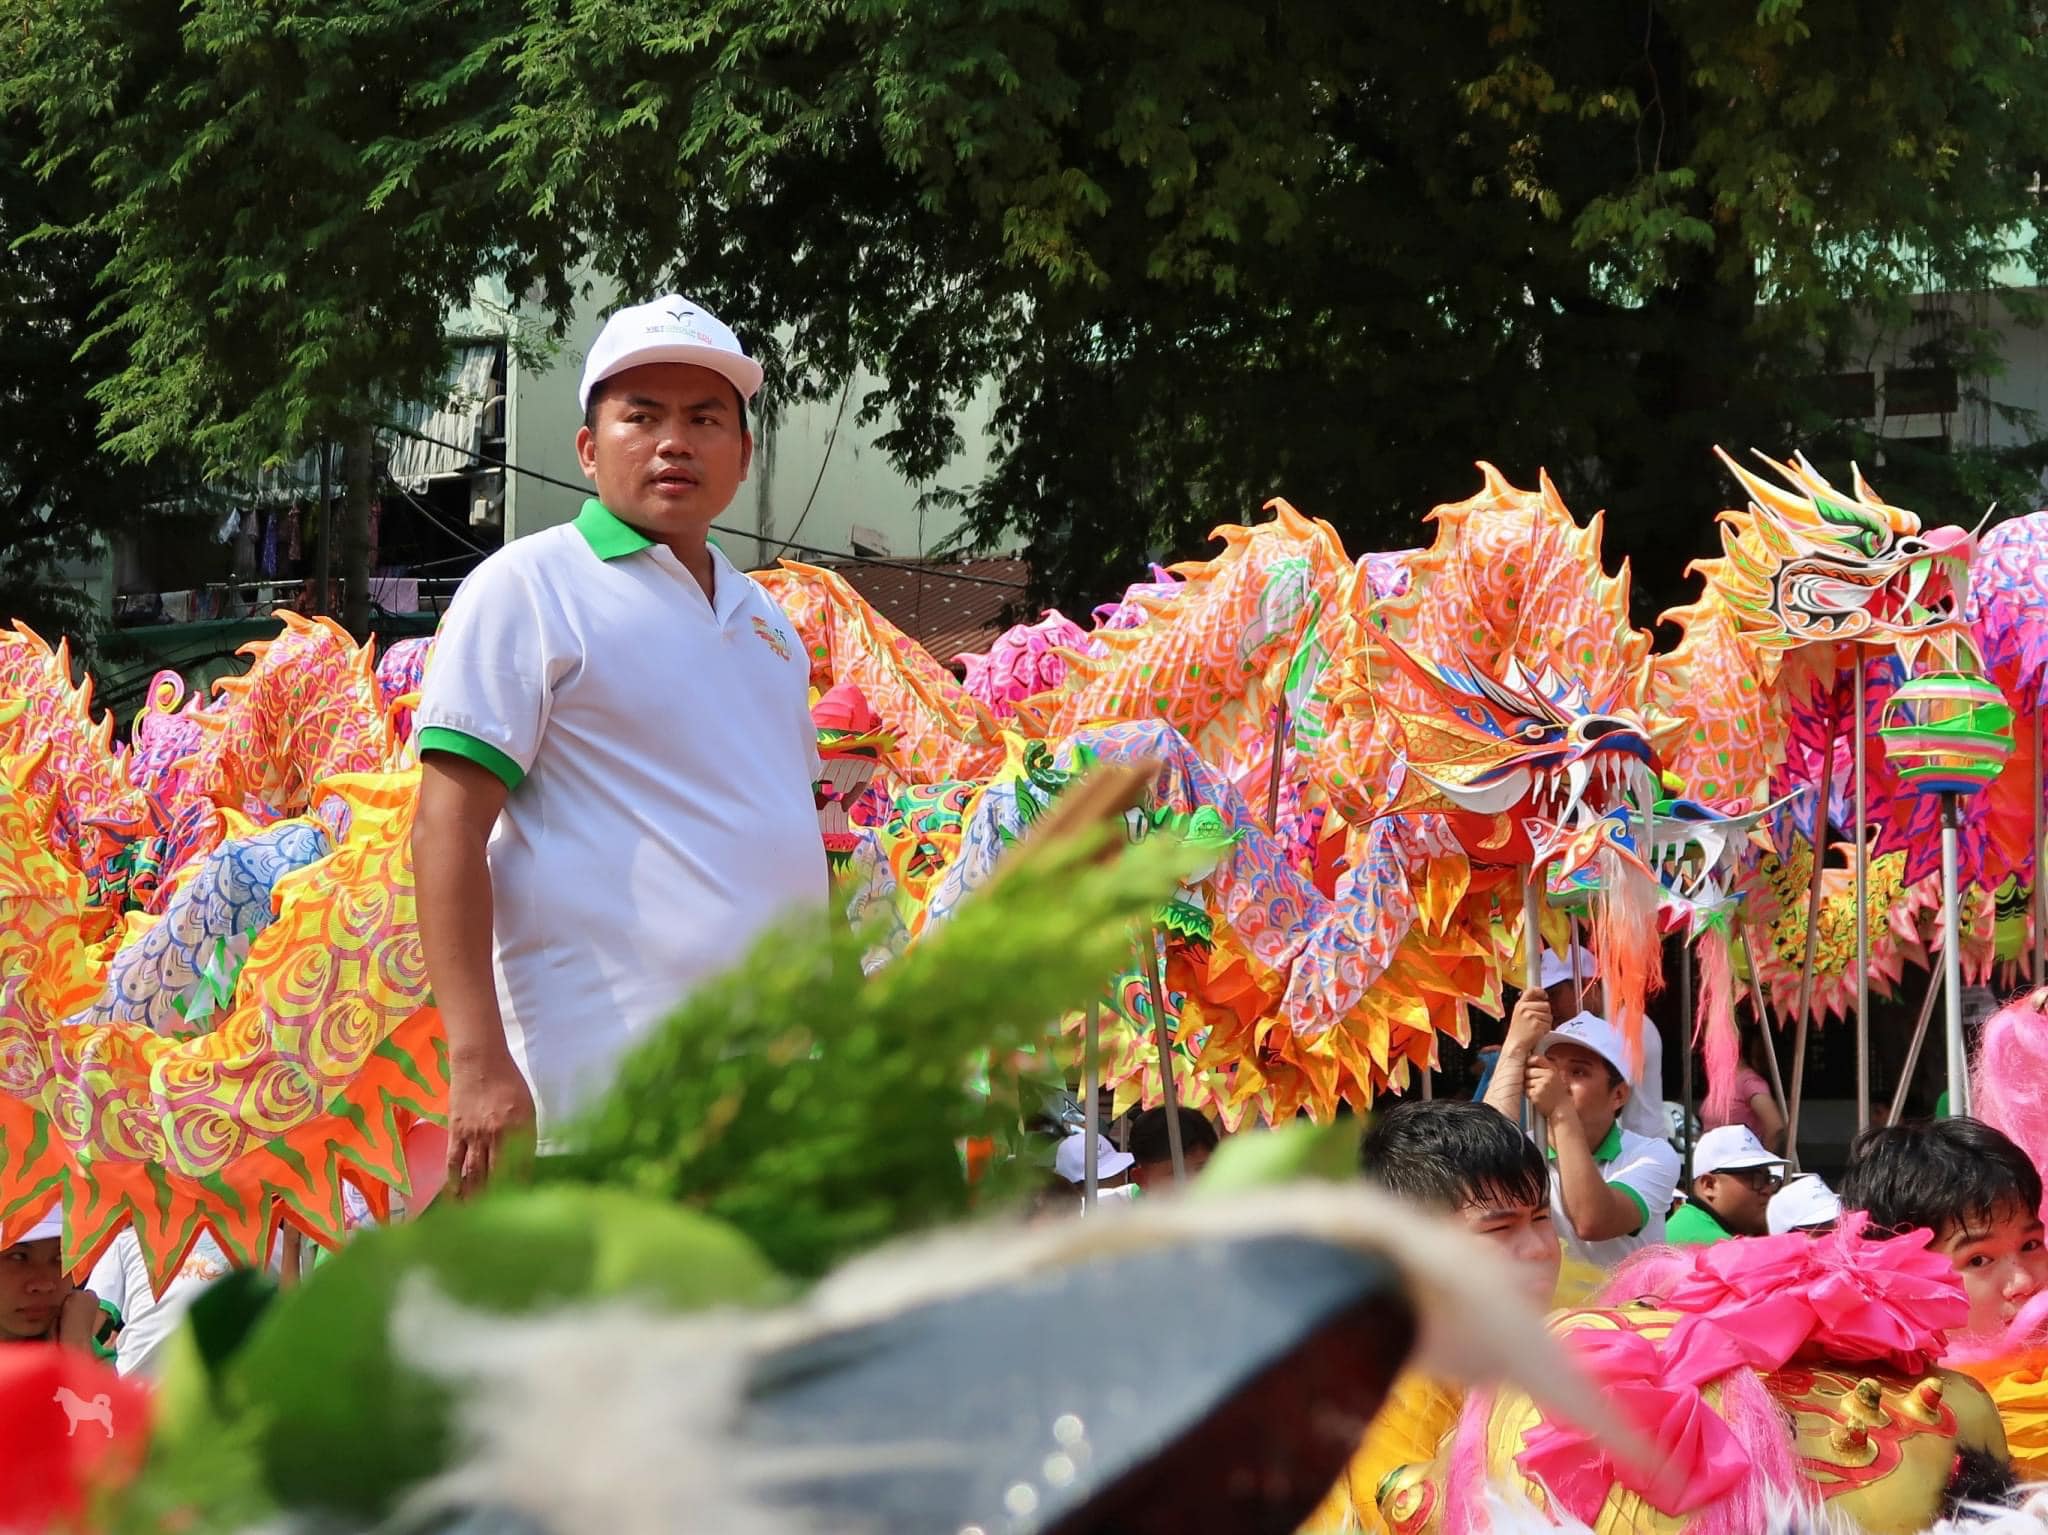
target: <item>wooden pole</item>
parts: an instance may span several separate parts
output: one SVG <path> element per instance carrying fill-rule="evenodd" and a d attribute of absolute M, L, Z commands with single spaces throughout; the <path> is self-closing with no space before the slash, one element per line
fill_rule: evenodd
<path fill-rule="evenodd" d="M 1278 834 L 1278 809 L 1282 787 L 1283 769 L 1290 718 L 1288 703 L 1284 693 L 1277 707 L 1273 736 L 1272 755 L 1268 789 L 1266 822 L 1269 830 Z"/>
<path fill-rule="evenodd" d="M 1085 1025 L 1083 1087 L 1084 1132 L 1086 1139 L 1084 1149 L 1084 1210 L 1092 1210 L 1096 1207 L 1099 1189 L 1100 1104 L 1099 1097 L 1099 1033 L 1103 1005 L 1098 1001 L 1090 1006 Z"/>
<path fill-rule="evenodd" d="M 1935 1003 L 1943 988 L 1943 977 L 1938 972 L 1929 976 L 1929 983 L 1898 1083 L 1891 1101 L 1889 1123 L 1898 1123 L 1928 1032 Z"/>
<path fill-rule="evenodd" d="M 1863 652 L 1855 647 L 1853 764 L 1856 829 L 1854 851 L 1856 963 L 1856 1108 L 1858 1133 L 1869 1127 L 1871 1099 L 1869 999 L 1870 943 L 1867 906 L 1869 859 L 1866 783 L 1865 673 Z"/>
<path fill-rule="evenodd" d="M 1157 929 L 1148 929 L 1144 941 L 1146 967 L 1153 1012 L 1155 1044 L 1161 1075 L 1162 1104 L 1166 1118 L 1171 1164 L 1176 1185 L 1186 1182 L 1185 1160 L 1178 1111 L 1177 1094 L 1166 1011 L 1165 995 Z"/>
<path fill-rule="evenodd" d="M 1531 992 L 1540 990 L 1541 958 L 1540 914 L 1542 894 L 1540 874 L 1533 867 L 1525 871 L 1523 887 L 1524 944 L 1524 989 Z M 1547 1127 L 1534 1113 L 1525 1093 L 1522 1110 L 1525 1131 L 1530 1134 L 1540 1152 L 1548 1154 Z"/>
<path fill-rule="evenodd" d="M 1822 877 L 1828 840 L 1830 804 L 1833 784 L 1834 745 L 1839 732 L 1839 716 L 1831 712 L 1831 722 L 1825 745 L 1811 835 L 1812 862 L 1802 974 L 1787 1117 L 1786 1156 L 1795 1172 L 1798 1168 L 1799 1126 L 1803 1093 L 1803 1081 L 1813 993 L 1818 921 L 1822 894 Z"/>
<path fill-rule="evenodd" d="M 1692 953 L 1690 944 L 1681 936 L 1680 951 L 1682 1023 L 1681 1028 L 1682 1052 L 1682 1095 L 1683 1101 L 1680 1132 L 1684 1180 L 1690 1186 L 1693 1150 L 1692 1115 L 1694 1084 L 1693 1062 L 1695 1017 Z"/>
<path fill-rule="evenodd" d="M 1775 1043 L 1775 1029 L 1768 1003 L 1768 993 L 1762 982 L 1759 968 L 1755 958 L 1756 947 L 1746 926 L 1741 930 L 1746 964 L 1749 971 L 1752 1002 L 1758 1028 L 1762 1029 L 1766 1048 L 1766 1061 L 1772 1089 L 1781 1115 L 1787 1112 L 1787 1100 Z"/>
<path fill-rule="evenodd" d="M 2048 868 L 2044 868 L 2044 841 L 2048 841 L 2048 771 L 2043 762 L 2043 709 L 2038 699 L 2033 709 L 2032 730 L 2034 765 L 2033 819 L 2033 876 L 2034 914 L 2032 956 L 2033 985 L 2038 988 L 2048 983 Z"/>

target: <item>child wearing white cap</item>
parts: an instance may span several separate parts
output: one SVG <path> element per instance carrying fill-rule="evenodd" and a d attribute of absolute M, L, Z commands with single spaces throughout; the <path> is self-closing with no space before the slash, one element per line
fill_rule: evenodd
<path fill-rule="evenodd" d="M 1519 1117 L 1524 1096 L 1543 1122 L 1555 1171 L 1552 1194 L 1554 1222 L 1567 1251 L 1596 1267 L 1609 1268 L 1641 1247 L 1665 1241 L 1665 1218 L 1680 1176 L 1680 1158 L 1667 1140 L 1628 1129 L 1620 1120 L 1631 1094 L 1626 1043 L 1617 1029 L 1593 1013 L 1581 1013 L 1552 1030 L 1548 997 L 1534 990 L 1517 1000 L 1506 1045 L 1488 1091 L 1487 1104 L 1512 1118 Z"/>
<path fill-rule="evenodd" d="M 1604 999 L 1596 955 L 1576 943 L 1566 955 L 1546 947 L 1541 954 L 1539 984 L 1548 995 L 1552 1018 L 1571 1018 L 1584 1013 L 1605 1016 Z M 1661 1034 L 1653 1020 L 1645 1016 L 1642 1023 L 1641 1071 L 1626 1071 L 1631 1093 L 1620 1120 L 1625 1130 L 1657 1139 L 1669 1139 L 1670 1126 L 1663 1094 L 1663 1055 Z"/>
<path fill-rule="evenodd" d="M 1768 1229 L 1768 1204 L 1783 1182 L 1787 1163 L 1764 1146 L 1752 1131 L 1741 1125 L 1724 1125 L 1704 1133 L 1694 1149 L 1692 1190 L 1688 1201 L 1668 1222 L 1668 1240 L 1674 1245 L 1708 1245 L 1734 1236 L 1762 1236 Z"/>
<path fill-rule="evenodd" d="M 103 1330 L 110 1331 L 117 1322 L 107 1317 L 93 1292 L 75 1285 L 61 1263 L 62 1212 L 51 1211 L 17 1241 L 0 1252 L 0 1342 L 56 1342 L 99 1353 L 98 1340 Z"/>
<path fill-rule="evenodd" d="M 1833 1230 L 1842 1215 L 1841 1198 L 1816 1174 L 1803 1174 L 1788 1180 L 1769 1200 L 1767 1208 L 1767 1232 L 1774 1236 L 1795 1232 L 1816 1235 Z"/>
<path fill-rule="evenodd" d="M 1055 1152 L 1054 1166 L 1057 1176 L 1066 1183 L 1079 1187 L 1085 1185 L 1087 1137 L 1085 1132 L 1078 1130 L 1066 1135 Z M 1114 1186 L 1130 1171 L 1136 1160 L 1132 1153 L 1118 1150 L 1106 1137 L 1097 1134 L 1097 1187 Z"/>

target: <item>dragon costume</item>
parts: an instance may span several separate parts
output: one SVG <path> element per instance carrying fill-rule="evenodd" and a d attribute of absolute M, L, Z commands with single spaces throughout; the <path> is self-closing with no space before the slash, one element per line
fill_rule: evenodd
<path fill-rule="evenodd" d="M 1159 763 L 1152 811 L 1214 832 L 1224 850 L 1158 923 L 1168 1041 L 1184 1098 L 1227 1119 L 1323 1114 L 1405 1086 L 1512 979 L 1521 894 L 1531 884 L 1598 903 L 1609 1004 L 1629 1028 L 1652 976 L 1659 924 L 1722 935 L 1741 892 L 1768 938 L 1756 957 L 1782 997 L 1804 943 L 1802 799 L 1769 815 L 1776 852 L 1756 858 L 1750 818 L 1836 760 L 1843 647 L 1870 652 L 1871 711 L 1885 708 L 1890 662 L 1974 644 L 2031 721 L 2044 651 L 2028 618 L 2038 519 L 1996 530 L 1971 581 L 1968 634 L 1958 610 L 1966 535 L 1926 531 L 1858 478 L 1843 495 L 1801 462 L 1741 477 L 1750 505 L 1730 514 L 1677 650 L 1662 657 L 1628 620 L 1628 575 L 1602 569 L 1600 517 L 1578 525 L 1547 478 L 1525 491 L 1485 465 L 1477 495 L 1437 509 L 1429 548 L 1352 558 L 1327 525 L 1276 501 L 1271 521 L 1219 529 L 1220 551 L 1135 585 L 1092 632 L 1050 617 L 1004 637 L 970 691 L 834 574 L 794 564 L 764 577 L 805 639 L 835 788 L 824 813 L 855 911 L 879 915 L 875 957 L 904 953 L 988 880 L 1014 839 L 1089 761 Z M 292 616 L 203 702 L 161 676 L 121 748 L 68 658 L 21 629 L 0 638 L 0 979 L 13 1001 L 0 1234 L 18 1230 L 63 1192 L 82 1214 L 67 1251 L 80 1261 L 147 1203 L 150 1261 L 164 1272 L 202 1224 L 247 1256 L 280 1218 L 332 1241 L 337 1179 L 405 1187 L 394 1144 L 435 1108 L 442 1086 L 410 909 L 411 709 L 431 647 L 409 640 L 378 661 L 330 622 Z M 1915 873 L 1923 808 L 1873 761 L 1875 961 L 1881 986 L 1939 942 L 1928 889 Z M 1965 833 L 1985 895 L 1965 908 L 1972 971 L 1993 954 L 1990 886 L 2032 880 L 2016 829 L 2036 767 L 2026 749 Z M 1140 947 L 1104 986 L 1106 1073 L 1125 1097 L 1158 1093 L 1152 988 Z M 1846 880 L 1824 870 L 1819 1008 L 1844 1001 Z"/>
<path fill-rule="evenodd" d="M 1656 1452 L 1636 1464 L 1513 1391 L 1468 1401 L 1456 1433 L 1434 1461 L 1393 1477 L 1381 1488 L 1380 1509 L 1394 1535 L 1483 1530 L 1482 1489 L 1490 1481 L 1503 1482 L 1604 1535 L 1738 1535 L 1765 1528 L 1773 1505 L 1812 1502 L 1834 1505 L 1863 1530 L 1908 1535 L 1932 1525 L 1955 1501 L 1999 1484 L 2008 1453 L 1997 1410 L 1974 1380 L 1936 1367 L 1948 1332 L 1965 1320 L 1967 1307 L 1950 1261 L 1926 1250 L 1929 1233 L 1872 1241 L 1855 1220 L 1834 1235 L 1741 1239 L 1702 1249 L 1651 1251 L 1618 1274 L 1605 1305 L 1559 1313 L 1550 1324 Z"/>
<path fill-rule="evenodd" d="M 63 1202 L 68 1263 L 88 1265 L 121 1228 L 133 1228 L 159 1281 L 173 1272 L 203 1228 L 239 1262 L 259 1262 L 280 1223 L 332 1245 L 344 1236 L 342 1183 L 355 1184 L 378 1215 L 409 1185 L 403 1142 L 444 1100 L 446 1071 L 415 932 L 408 847 L 414 792 L 364 648 L 331 623 L 286 615 L 280 637 L 248 647 L 252 665 L 205 706 L 180 705 L 178 688 L 159 677 L 129 752 L 113 750 L 110 720 L 91 718 L 89 689 L 71 684 L 66 654 L 19 630 L 0 651 L 15 710 L 0 747 L 0 980 L 0 1241 Z"/>

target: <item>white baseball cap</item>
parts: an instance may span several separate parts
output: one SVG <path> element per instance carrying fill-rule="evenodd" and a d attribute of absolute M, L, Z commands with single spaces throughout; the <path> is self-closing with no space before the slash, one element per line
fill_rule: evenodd
<path fill-rule="evenodd" d="M 63 1233 L 63 1214 L 61 1205 L 55 1206 L 38 1220 L 31 1228 L 16 1239 L 16 1245 L 27 1242 L 61 1237 Z"/>
<path fill-rule="evenodd" d="M 760 364 L 746 355 L 732 329 L 693 301 L 671 294 L 647 304 L 620 309 L 608 319 L 588 353 L 579 389 L 579 407 L 587 411 L 593 387 L 603 380 L 628 369 L 651 363 L 684 363 L 705 367 L 728 379 L 747 401 L 759 391 L 764 374 Z"/>
<path fill-rule="evenodd" d="M 1605 1019 L 1591 1012 L 1582 1011 L 1542 1037 L 1537 1046 L 1538 1053 L 1546 1053 L 1554 1044 L 1570 1044 L 1589 1050 L 1603 1059 L 1625 1080 L 1634 1081 L 1629 1064 L 1630 1053 L 1621 1031 Z"/>
<path fill-rule="evenodd" d="M 1828 1225 L 1841 1217 L 1843 1209 L 1839 1196 L 1816 1174 L 1804 1174 L 1791 1179 L 1770 1198 L 1767 1207 L 1768 1232 L 1774 1236 L 1811 1227 Z"/>
<path fill-rule="evenodd" d="M 1785 1166 L 1785 1160 L 1765 1147 L 1752 1131 L 1745 1126 L 1730 1124 L 1711 1129 L 1700 1137 L 1693 1154 L 1693 1170 L 1695 1177 L 1701 1174 Z"/>
<path fill-rule="evenodd" d="M 1574 945 L 1571 951 L 1562 956 L 1546 947 L 1540 956 L 1539 987 L 1545 990 L 1574 980 L 1573 963 L 1576 958 L 1579 982 L 1589 987 L 1599 981 L 1599 972 L 1597 962 L 1591 953 L 1582 946 Z"/>
<path fill-rule="evenodd" d="M 1077 1130 L 1065 1138 L 1057 1149 L 1054 1165 L 1057 1175 L 1070 1183 L 1083 1184 L 1086 1176 L 1085 1167 L 1086 1133 Z M 1098 1180 L 1119 1175 L 1134 1165 L 1135 1159 L 1130 1153 L 1117 1150 L 1107 1138 L 1097 1134 Z"/>

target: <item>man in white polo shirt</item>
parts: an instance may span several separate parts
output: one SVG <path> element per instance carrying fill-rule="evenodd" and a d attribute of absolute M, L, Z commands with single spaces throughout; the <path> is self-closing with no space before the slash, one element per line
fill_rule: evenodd
<path fill-rule="evenodd" d="M 672 296 L 613 315 L 590 352 L 583 376 L 579 460 L 596 491 L 574 523 L 518 540 L 488 558 L 465 581 L 442 628 L 417 715 L 423 777 L 412 847 L 427 971 L 451 1049 L 449 1179 L 466 1194 L 487 1180 L 506 1132 L 535 1121 L 543 1139 L 608 1083 L 620 1054 L 701 980 L 737 964 L 763 929 L 795 910 L 822 908 L 828 882 L 812 787 L 819 776 L 805 653 L 778 605 L 708 541 L 746 474 L 753 450 L 744 410 L 763 376 L 729 329 L 695 304 Z"/>

